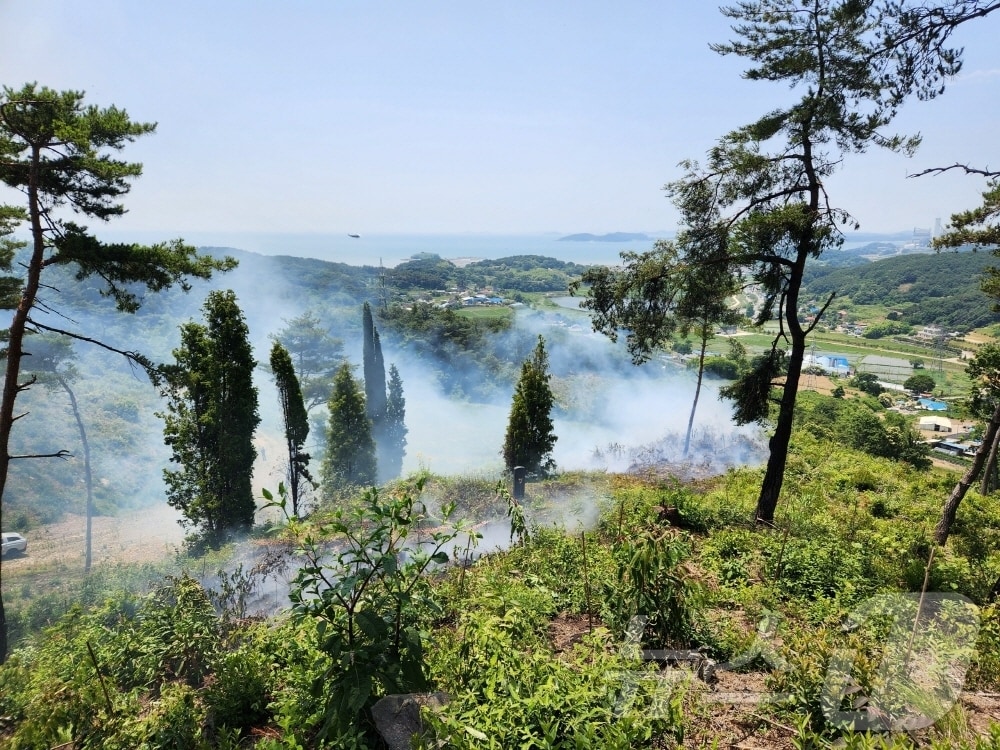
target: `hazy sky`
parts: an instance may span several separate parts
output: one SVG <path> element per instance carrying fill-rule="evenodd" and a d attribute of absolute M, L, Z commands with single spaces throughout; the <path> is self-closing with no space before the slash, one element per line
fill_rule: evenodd
<path fill-rule="evenodd" d="M 159 122 L 157 132 L 128 148 L 127 157 L 143 162 L 146 169 L 127 201 L 130 211 L 115 227 L 176 233 L 218 231 L 266 232 L 489 233 L 652 231 L 675 229 L 676 216 L 661 187 L 679 176 L 678 161 L 701 157 L 720 135 L 756 117 L 787 95 L 784 89 L 740 80 L 741 61 L 716 55 L 707 45 L 730 39 L 728 24 L 711 2 L 684 0 L 463 1 L 295 0 L 280 3 L 245 0 L 0 0 L 0 82 L 17 88 L 26 81 L 85 90 L 92 103 L 125 107 L 134 119 Z M 965 72 L 939 100 L 908 105 L 896 123 L 902 132 L 922 132 L 925 143 L 914 159 L 878 153 L 850 157 L 829 187 L 836 204 L 852 212 L 867 231 L 896 231 L 922 226 L 978 203 L 982 181 L 956 174 L 913 180 L 906 175 L 933 166 L 959 162 L 994 167 L 1000 108 L 1000 62 L 995 54 L 1000 18 L 989 18 L 962 29 L 957 40 L 967 48 Z"/>

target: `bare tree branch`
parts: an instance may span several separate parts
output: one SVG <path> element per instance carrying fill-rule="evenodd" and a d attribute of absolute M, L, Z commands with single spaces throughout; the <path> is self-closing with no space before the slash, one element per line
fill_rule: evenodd
<path fill-rule="evenodd" d="M 1000 171 L 994 171 L 987 169 L 974 168 L 967 165 L 958 163 L 945 167 L 935 167 L 926 169 L 920 172 L 908 175 L 908 178 L 912 178 L 921 177 L 930 174 L 940 174 L 951 170 L 958 169 L 963 171 L 967 174 L 981 175 L 991 179 L 1000 177 Z"/>
<path fill-rule="evenodd" d="M 36 454 L 14 455 L 8 456 L 12 460 L 16 459 L 39 458 L 60 458 L 65 459 L 74 457 L 74 455 L 63 448 L 55 453 L 43 454 Z"/>
<path fill-rule="evenodd" d="M 835 298 L 837 293 L 835 291 L 830 294 L 830 296 L 819 312 L 815 316 L 813 323 L 806 328 L 806 334 L 810 334 L 818 324 L 828 308 Z"/>

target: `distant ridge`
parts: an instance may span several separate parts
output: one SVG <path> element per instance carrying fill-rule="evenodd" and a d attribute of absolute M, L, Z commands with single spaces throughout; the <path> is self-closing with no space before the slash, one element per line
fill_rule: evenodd
<path fill-rule="evenodd" d="M 582 233 L 569 235 L 559 238 L 559 241 L 586 242 L 620 242 L 643 241 L 650 241 L 654 239 L 643 233 L 634 233 L 617 232 L 600 235 L 596 235 L 589 233 Z"/>

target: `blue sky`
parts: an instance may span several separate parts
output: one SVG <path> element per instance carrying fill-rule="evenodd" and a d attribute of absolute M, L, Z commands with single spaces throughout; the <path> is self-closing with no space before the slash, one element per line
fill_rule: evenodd
<path fill-rule="evenodd" d="M 783 88 L 740 80 L 741 61 L 712 53 L 708 43 L 730 39 L 728 23 L 713 3 L 673 0 L 502 2 L 339 0 L 139 2 L 135 0 L 0 0 L 0 82 L 15 87 L 32 80 L 51 87 L 83 89 L 94 104 L 124 106 L 135 119 L 159 122 L 156 134 L 131 145 L 125 154 L 146 167 L 127 201 L 130 211 L 115 227 L 173 235 L 202 232 L 391 233 L 493 233 L 655 231 L 675 229 L 677 217 L 661 187 L 680 175 L 678 161 L 701 157 L 719 136 L 761 114 L 788 95 Z M 999 168 L 996 146 L 1000 114 L 1000 61 L 994 53 L 1000 18 L 989 18 L 962 29 L 957 40 L 967 48 L 965 71 L 936 102 L 908 104 L 897 121 L 897 131 L 923 133 L 924 144 L 914 159 L 879 152 L 850 157 L 828 186 L 835 204 L 850 211 L 868 232 L 890 232 L 924 226 L 977 203 L 983 181 L 957 174 L 907 180 L 908 173 L 955 162 Z"/>

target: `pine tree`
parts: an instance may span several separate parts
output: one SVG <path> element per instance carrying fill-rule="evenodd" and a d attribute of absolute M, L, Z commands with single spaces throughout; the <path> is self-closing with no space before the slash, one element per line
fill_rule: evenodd
<path fill-rule="evenodd" d="M 371 422 L 366 413 L 364 395 L 354 377 L 350 365 L 345 363 L 338 371 L 334 381 L 334 389 L 328 404 L 329 416 L 326 453 L 322 469 L 322 478 L 326 494 L 332 497 L 354 488 L 375 483 L 377 476 L 375 445 L 372 437 Z"/>
<path fill-rule="evenodd" d="M 385 466 L 383 475 L 385 479 L 394 479 L 402 473 L 402 465 L 405 454 L 407 428 L 405 424 L 405 402 L 402 381 L 397 368 L 394 364 L 390 366 L 386 411 L 384 423 L 384 449 L 382 453 L 385 457 Z M 379 462 L 380 472 L 382 472 L 383 460 L 380 454 Z"/>
<path fill-rule="evenodd" d="M 308 415 L 290 354 L 279 342 L 274 341 L 270 355 L 270 366 L 277 387 L 282 414 L 288 459 L 287 476 L 293 516 L 298 517 L 303 490 L 302 480 L 312 483 L 312 478 L 308 469 L 310 457 L 303 449 L 310 430 Z"/>
<path fill-rule="evenodd" d="M 60 216 L 62 208 L 77 215 L 105 221 L 124 214 L 125 208 L 118 200 L 129 192 L 131 180 L 141 175 L 141 165 L 112 157 L 132 141 L 155 130 L 154 124 L 133 122 L 124 110 L 83 105 L 83 92 L 59 92 L 30 83 L 19 90 L 4 87 L 0 95 L 0 182 L 24 195 L 25 206 L 0 206 L 0 235 L 20 224 L 27 224 L 30 240 L 21 276 L 0 276 L 0 307 L 14 311 L 8 331 L 4 381 L 0 411 L 0 528 L 2 524 L 3 497 L 10 464 L 10 436 L 15 420 L 15 400 L 31 384 L 20 379 L 25 331 L 30 327 L 94 342 L 89 336 L 56 328 L 41 315 L 34 315 L 46 268 L 56 265 L 71 266 L 79 283 L 99 278 L 101 294 L 112 299 L 119 310 L 133 313 L 140 305 L 139 284 L 153 293 L 176 285 L 187 290 L 189 277 L 209 278 L 213 271 L 235 267 L 232 258 L 217 260 L 197 254 L 194 248 L 177 241 L 149 246 L 101 243 L 83 227 Z M 0 270 L 11 271 L 12 246 L 7 237 L 0 237 Z M 7 656 L 7 624 L 0 594 L 0 664 Z M 123 355 L 157 377 L 151 362 L 140 354 L 106 347 Z M 46 308 L 50 310 L 57 290 L 51 289 Z"/>
<path fill-rule="evenodd" d="M 533 355 L 523 363 L 519 380 L 515 390 L 502 452 L 506 468 L 510 471 L 517 466 L 523 466 L 529 474 L 546 475 L 555 468 L 551 453 L 557 438 L 554 433 L 551 412 L 554 402 L 554 397 L 549 384 L 548 360 L 543 337 L 539 336 Z"/>
<path fill-rule="evenodd" d="M 783 107 L 771 110 L 752 122 L 727 133 L 708 152 L 705 163 L 683 162 L 686 175 L 666 186 L 681 214 L 687 267 L 716 266 L 736 283 L 755 284 L 764 296 L 755 322 L 780 321 L 770 346 L 733 385 L 721 391 L 733 404 L 737 423 L 773 423 L 769 456 L 754 515 L 759 522 L 772 523 L 782 486 L 807 339 L 834 298 L 828 298 L 811 321 L 800 317 L 800 292 L 808 263 L 843 241 L 843 226 L 858 227 L 848 212 L 835 206 L 826 188 L 847 157 L 877 147 L 908 154 L 916 149 L 920 138 L 895 135 L 887 131 L 900 106 L 911 94 L 933 96 L 933 82 L 954 72 L 957 57 L 948 53 L 918 59 L 895 54 L 884 33 L 891 25 L 879 11 L 877 3 L 848 0 L 761 0 L 724 7 L 721 12 L 734 21 L 735 41 L 711 46 L 722 55 L 737 55 L 749 62 L 744 78 L 789 85 L 795 92 Z"/>
<path fill-rule="evenodd" d="M 594 329 L 617 341 L 620 330 L 627 330 L 626 345 L 634 364 L 643 364 L 676 334 L 686 335 L 693 329 L 700 341 L 696 387 L 688 422 L 683 453 L 688 455 L 695 416 L 702 386 L 707 345 L 718 326 L 735 324 L 743 316 L 729 307 L 729 300 L 739 289 L 723 265 L 702 263 L 692 267 L 686 260 L 690 242 L 697 240 L 683 231 L 676 242 L 657 241 L 651 251 L 640 253 L 624 253 L 622 266 L 617 268 L 595 267 L 589 270 L 571 287 L 574 292 L 584 283 L 589 285 L 588 295 L 581 306 L 593 311 L 592 321 Z"/>
<path fill-rule="evenodd" d="M 251 480 L 256 451 L 253 445 L 254 432 L 259 423 L 257 390 L 252 379 L 255 362 L 248 336 L 248 328 L 233 291 L 211 291 L 203 306 L 205 324 L 190 322 L 181 326 L 181 346 L 173 352 L 177 364 L 167 367 L 167 411 L 163 413 L 165 442 L 172 450 L 171 462 L 179 464 L 180 469 L 164 469 L 168 503 L 182 512 L 188 524 L 199 528 L 208 544 L 217 545 L 233 530 L 248 530 L 253 525 L 255 509 Z"/>
<path fill-rule="evenodd" d="M 308 311 L 285 322 L 285 327 L 271 338 L 283 345 L 290 355 L 306 409 L 310 411 L 317 406 L 324 405 L 329 397 L 336 372 L 344 360 L 342 341 L 330 335 L 317 315 Z"/>

